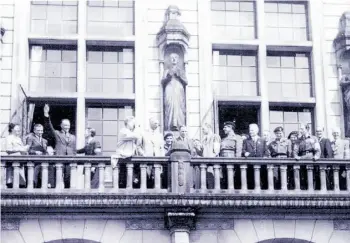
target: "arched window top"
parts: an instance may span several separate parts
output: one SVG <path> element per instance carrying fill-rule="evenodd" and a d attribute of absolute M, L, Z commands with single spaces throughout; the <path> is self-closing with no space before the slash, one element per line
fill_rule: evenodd
<path fill-rule="evenodd" d="M 44 242 L 46 243 L 99 243 L 101 242 L 91 240 L 81 239 L 74 238 L 71 238 L 67 239 L 61 239 L 49 241 Z"/>
<path fill-rule="evenodd" d="M 314 243 L 306 240 L 290 238 L 276 238 L 274 239 L 270 239 L 257 242 L 258 243 L 292 243 L 290 242 L 297 243 Z"/>

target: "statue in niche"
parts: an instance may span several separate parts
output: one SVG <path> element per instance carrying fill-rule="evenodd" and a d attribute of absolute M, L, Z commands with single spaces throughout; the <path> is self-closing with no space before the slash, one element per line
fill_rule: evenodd
<path fill-rule="evenodd" d="M 163 97 L 164 111 L 164 131 L 177 131 L 181 125 L 186 125 L 186 93 L 185 89 L 188 83 L 185 73 L 184 67 L 183 60 L 180 59 L 180 55 L 174 51 L 171 51 L 169 55 L 167 56 L 165 64 L 164 72 L 162 80 L 163 89 L 164 93 Z"/>
<path fill-rule="evenodd" d="M 350 75 L 343 75 L 340 81 L 340 85 L 342 88 L 344 102 L 345 108 L 345 115 L 344 113 L 345 127 L 346 131 L 345 132 L 345 136 L 350 137 Z"/>

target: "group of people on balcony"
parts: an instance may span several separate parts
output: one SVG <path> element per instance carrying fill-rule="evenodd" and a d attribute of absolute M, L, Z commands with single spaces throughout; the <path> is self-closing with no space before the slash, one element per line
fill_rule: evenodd
<path fill-rule="evenodd" d="M 116 152 L 112 161 L 112 167 L 116 166 L 119 158 L 126 158 L 134 156 L 169 156 L 174 148 L 184 148 L 193 157 L 220 157 L 237 158 L 242 157 L 271 158 L 279 158 L 312 159 L 316 160 L 320 158 L 350 159 L 349 141 L 341 139 L 340 129 L 335 128 L 332 133 L 333 140 L 323 137 L 323 128 L 317 127 L 315 136 L 311 135 L 310 128 L 306 125 L 300 124 L 300 130 L 291 132 L 288 138 L 284 137 L 284 131 L 282 127 L 276 127 L 274 131 L 275 138 L 271 139 L 267 136 L 259 137 L 259 128 L 257 124 L 249 124 L 249 136 L 245 135 L 241 136 L 235 133 L 235 123 L 230 121 L 224 123 L 223 130 L 226 136 L 221 139 L 219 135 L 213 133 L 212 126 L 207 123 L 202 126 L 203 137 L 202 141 L 188 138 L 187 126 L 181 126 L 178 131 L 179 135 L 176 139 L 174 133 L 168 132 L 163 136 L 159 130 L 159 121 L 153 117 L 149 121 L 149 129 L 142 132 L 136 125 L 135 117 L 127 117 L 124 122 L 126 126 L 120 130 L 117 145 Z M 36 155 L 75 155 L 80 152 L 89 155 L 101 155 L 101 145 L 95 138 L 96 130 L 92 128 L 86 129 L 86 144 L 84 148 L 76 150 L 76 136 L 70 133 L 70 121 L 66 119 L 61 120 L 61 130 L 55 130 L 51 122 L 49 114 L 50 109 L 48 105 L 44 106 L 44 125 L 35 124 L 33 132 L 27 136 L 24 143 L 22 142 L 20 125 L 9 123 L 9 134 L 6 140 L 6 153 L 10 155 L 19 155 L 23 154 Z M 54 150 L 43 137 L 44 127 L 53 135 L 55 143 Z M 38 163 L 34 170 L 34 185 L 39 188 L 41 167 Z M 55 170 L 54 166 L 49 166 L 49 187 L 55 187 Z M 64 186 L 68 188 L 70 179 L 70 169 L 68 164 L 64 166 Z M 99 180 L 99 170 L 93 169 L 91 188 L 97 188 Z M 11 166 L 7 166 L 7 185 L 11 185 L 13 178 L 13 171 Z M 213 167 L 209 166 L 207 170 L 209 183 L 208 187 L 213 187 Z M 25 170 L 22 166 L 20 172 L 20 186 L 25 187 L 26 183 Z M 154 171 L 150 165 L 147 170 L 147 176 L 151 181 L 154 176 Z"/>

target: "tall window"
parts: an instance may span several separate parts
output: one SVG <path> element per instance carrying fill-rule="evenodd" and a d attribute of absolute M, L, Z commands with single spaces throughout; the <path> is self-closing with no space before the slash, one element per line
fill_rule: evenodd
<path fill-rule="evenodd" d="M 253 51 L 219 51 L 219 64 L 214 66 L 214 73 L 213 77 L 214 85 L 214 89 L 217 95 L 222 96 L 257 96 L 257 70 L 256 53 Z"/>
<path fill-rule="evenodd" d="M 115 94 L 116 93 L 130 94 L 134 93 L 134 53 L 132 48 L 101 47 L 91 47 L 87 53 L 87 84 L 86 88 L 87 92 L 99 92 Z"/>
<path fill-rule="evenodd" d="M 76 58 L 77 54 L 75 46 L 43 46 L 35 45 L 30 48 L 30 83 L 29 87 L 30 91 L 41 92 L 51 91 L 52 92 L 76 92 L 77 74 L 77 62 Z"/>
<path fill-rule="evenodd" d="M 53 1 L 31 1 L 31 32 L 35 34 L 50 35 L 56 35 L 77 34 L 77 29 L 78 5 L 77 1 Z"/>
<path fill-rule="evenodd" d="M 310 61 L 309 55 L 305 53 L 291 53 L 285 52 L 281 53 L 277 52 L 268 52 L 267 61 L 267 66 L 266 77 L 269 83 L 269 97 L 272 99 L 279 99 L 295 97 L 298 98 L 310 98 L 312 93 L 311 86 Z"/>
<path fill-rule="evenodd" d="M 99 1 L 94 0 L 88 1 L 87 16 L 87 30 L 88 34 L 99 35 L 124 36 L 130 36 L 134 34 L 134 4 L 133 0 L 122 0 L 124 1 L 109 0 Z"/>
<path fill-rule="evenodd" d="M 271 40 L 290 41 L 304 41 L 308 40 L 307 11 L 306 7 L 306 3 L 290 3 L 266 2 L 265 5 L 266 30 L 265 37 Z"/>
<path fill-rule="evenodd" d="M 213 35 L 219 38 L 232 39 L 255 39 L 255 2 L 239 1 L 212 1 L 211 4 L 212 21 L 212 25 Z"/>
<path fill-rule="evenodd" d="M 299 130 L 299 124 L 302 123 L 306 125 L 306 124 L 310 124 L 311 129 L 313 127 L 312 116 L 312 110 L 310 109 L 300 108 L 284 107 L 271 107 L 270 110 L 270 131 L 272 131 L 278 126 L 282 126 L 284 129 L 286 137 L 287 136 L 288 136 L 290 132 Z"/>
<path fill-rule="evenodd" d="M 96 129 L 96 136 L 97 140 L 101 142 L 102 150 L 104 155 L 109 155 L 115 152 L 116 147 L 118 140 L 118 136 L 120 129 L 124 127 L 124 121 L 127 116 L 133 116 L 133 109 L 131 106 L 117 107 L 112 107 L 90 106 L 87 110 L 87 126 L 91 127 Z"/>

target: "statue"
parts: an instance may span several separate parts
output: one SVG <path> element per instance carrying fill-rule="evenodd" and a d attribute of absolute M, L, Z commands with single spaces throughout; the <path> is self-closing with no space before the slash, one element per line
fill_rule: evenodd
<path fill-rule="evenodd" d="M 345 75 L 343 75 L 340 81 L 340 85 L 342 88 L 344 102 L 345 108 L 344 118 L 345 122 L 345 130 L 346 128 L 345 136 L 350 136 L 350 80 L 349 76 Z"/>
<path fill-rule="evenodd" d="M 186 124 L 186 95 L 185 88 L 188 83 L 185 73 L 183 63 L 179 63 L 180 59 L 179 54 L 172 51 L 168 57 L 169 60 L 163 75 L 162 82 L 164 93 L 163 99 L 164 109 L 164 127 L 165 131 L 176 130 L 182 125 Z"/>

